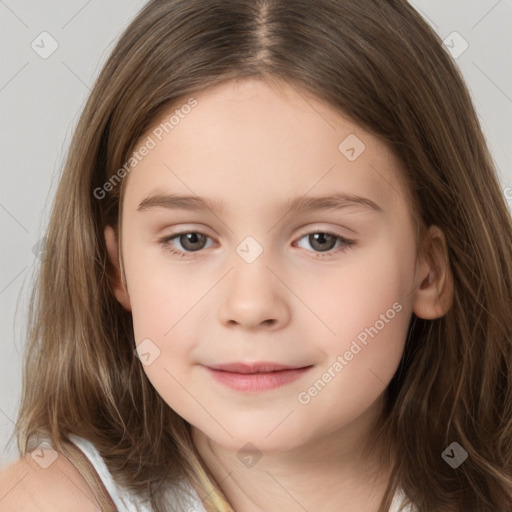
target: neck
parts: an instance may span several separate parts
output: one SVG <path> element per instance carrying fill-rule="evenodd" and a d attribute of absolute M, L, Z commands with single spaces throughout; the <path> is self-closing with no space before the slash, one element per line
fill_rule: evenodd
<path fill-rule="evenodd" d="M 312 437 L 306 442 L 284 451 L 263 452 L 260 459 L 243 458 L 246 462 L 242 463 L 240 454 L 217 443 L 192 426 L 192 439 L 199 453 L 233 508 L 237 512 L 269 512 L 281 510 L 302 512 L 306 510 L 339 511 L 341 507 L 346 512 L 366 511 L 377 512 L 389 481 L 391 465 L 384 467 L 379 462 L 381 453 L 378 443 L 370 454 L 363 449 L 365 442 L 372 433 L 381 406 L 380 402 L 375 404 L 359 418 L 337 430 Z"/>

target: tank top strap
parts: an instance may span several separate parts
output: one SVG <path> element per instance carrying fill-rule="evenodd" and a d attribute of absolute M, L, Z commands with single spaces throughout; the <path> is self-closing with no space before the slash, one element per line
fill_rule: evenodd
<path fill-rule="evenodd" d="M 96 447 L 88 440 L 74 434 L 69 434 L 69 438 L 79 451 L 88 459 L 88 463 L 94 468 L 94 472 L 101 483 L 100 489 L 102 488 L 105 490 L 107 505 L 115 507 L 104 509 L 110 512 L 153 512 L 148 502 L 141 499 L 133 493 L 117 484 Z"/>
<path fill-rule="evenodd" d="M 78 446 L 72 443 L 67 443 L 63 450 L 63 453 L 73 464 L 82 476 L 93 493 L 99 505 L 102 512 L 118 512 L 118 509 L 112 498 L 106 488 L 100 476 L 89 459 Z"/>

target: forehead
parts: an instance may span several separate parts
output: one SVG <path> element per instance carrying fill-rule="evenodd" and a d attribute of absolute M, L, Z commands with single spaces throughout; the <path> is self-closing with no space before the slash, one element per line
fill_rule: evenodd
<path fill-rule="evenodd" d="M 271 84 L 258 80 L 229 81 L 193 95 L 195 107 L 179 108 L 191 104 L 187 96 L 167 110 L 138 141 L 135 151 L 145 145 L 151 147 L 129 173 L 125 185 L 125 203 L 131 210 L 153 190 L 206 197 L 229 209 L 239 210 L 249 203 L 265 205 L 268 209 L 270 202 L 284 203 L 292 197 L 340 192 L 367 197 L 382 207 L 407 198 L 407 193 L 400 175 L 401 165 L 397 158 L 383 142 L 324 103 L 287 84 Z"/>

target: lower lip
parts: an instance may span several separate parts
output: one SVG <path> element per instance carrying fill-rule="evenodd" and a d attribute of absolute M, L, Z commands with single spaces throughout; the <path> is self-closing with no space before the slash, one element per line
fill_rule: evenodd
<path fill-rule="evenodd" d="M 295 381 L 307 372 L 312 366 L 302 368 L 262 373 L 245 374 L 216 370 L 207 367 L 215 380 L 237 391 L 257 392 L 270 390 Z"/>

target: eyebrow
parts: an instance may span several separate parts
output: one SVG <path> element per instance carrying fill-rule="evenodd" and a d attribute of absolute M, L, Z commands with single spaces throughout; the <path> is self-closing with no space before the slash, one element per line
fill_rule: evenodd
<path fill-rule="evenodd" d="M 322 210 L 336 210 L 352 206 L 356 206 L 372 210 L 376 212 L 382 212 L 382 208 L 370 199 L 352 194 L 342 193 L 341 192 L 325 196 L 313 197 L 302 196 L 289 200 L 283 204 L 283 210 L 295 213 L 300 211 L 305 212 L 310 212 Z M 198 196 L 184 196 L 169 194 L 162 194 L 158 193 L 149 196 L 140 202 L 137 209 L 139 211 L 145 211 L 157 208 L 193 210 L 209 210 L 221 213 L 225 213 L 225 204 L 215 199 L 207 198 L 202 198 Z"/>

